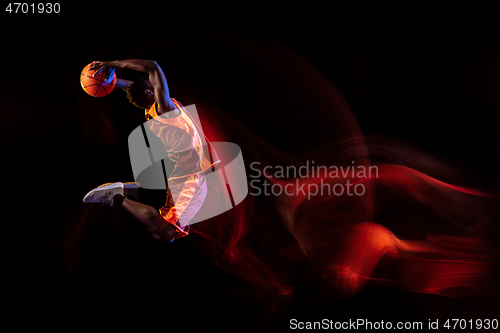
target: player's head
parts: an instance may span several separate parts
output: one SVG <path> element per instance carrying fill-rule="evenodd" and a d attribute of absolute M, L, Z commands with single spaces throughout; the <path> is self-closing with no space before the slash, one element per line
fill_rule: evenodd
<path fill-rule="evenodd" d="M 154 89 L 151 84 L 149 80 L 139 79 L 134 81 L 130 84 L 126 90 L 127 97 L 131 103 L 140 108 L 145 109 L 149 109 L 153 105 L 155 101 L 154 94 Z"/>

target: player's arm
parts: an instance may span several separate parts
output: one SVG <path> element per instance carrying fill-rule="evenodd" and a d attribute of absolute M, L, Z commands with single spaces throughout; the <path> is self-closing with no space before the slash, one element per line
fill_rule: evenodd
<path fill-rule="evenodd" d="M 94 61 L 91 65 L 89 69 L 94 69 L 98 68 L 98 69 L 92 76 L 94 77 L 97 73 L 102 73 L 107 80 L 115 71 L 116 69 L 115 67 L 107 66 L 103 66 L 104 62 L 102 62 Z M 133 81 L 122 79 L 121 79 L 117 77 L 116 78 L 115 86 L 120 89 L 125 90 L 128 88 Z"/>
<path fill-rule="evenodd" d="M 125 90 L 128 88 L 133 81 L 117 78 L 116 77 L 116 81 L 115 86 L 120 89 Z"/>
<path fill-rule="evenodd" d="M 159 65 L 154 60 L 132 59 L 127 60 L 122 60 L 107 62 L 101 62 L 97 61 L 92 63 L 90 67 L 92 69 L 108 70 L 108 68 L 125 68 L 147 73 L 149 74 L 149 79 L 155 91 L 155 100 L 159 108 L 158 113 L 161 114 L 175 109 L 175 105 L 170 97 L 167 83 L 163 72 Z"/>

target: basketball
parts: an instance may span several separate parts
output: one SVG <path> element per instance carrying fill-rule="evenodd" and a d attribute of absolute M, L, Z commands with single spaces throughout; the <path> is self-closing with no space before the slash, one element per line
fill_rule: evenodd
<path fill-rule="evenodd" d="M 90 69 L 90 63 L 82 70 L 80 79 L 81 85 L 85 92 L 90 95 L 94 97 L 102 97 L 106 96 L 114 90 L 116 82 L 116 74 L 114 73 L 106 80 L 102 72 L 92 77 L 92 75 L 99 69 Z"/>

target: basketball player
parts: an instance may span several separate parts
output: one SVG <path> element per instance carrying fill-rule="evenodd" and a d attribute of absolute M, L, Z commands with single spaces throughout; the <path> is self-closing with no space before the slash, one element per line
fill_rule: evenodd
<path fill-rule="evenodd" d="M 170 176 L 168 183 L 166 204 L 158 210 L 150 206 L 127 198 L 136 194 L 139 186 L 137 183 L 107 183 L 92 190 L 82 199 L 86 203 L 100 203 L 125 209 L 149 230 L 156 240 L 169 243 L 178 238 L 188 235 L 190 221 L 198 211 L 205 200 L 207 189 L 204 172 L 219 162 L 217 155 L 213 153 L 213 163 L 207 160 L 204 154 L 200 139 L 200 134 L 189 115 L 178 101 L 170 97 L 166 79 L 162 70 L 155 61 L 138 59 L 105 62 L 99 60 L 91 63 L 90 69 L 96 69 L 95 75 L 102 72 L 107 78 L 118 68 L 125 68 L 149 74 L 149 80 L 142 80 L 130 81 L 117 78 L 116 87 L 125 90 L 129 101 L 139 108 L 144 108 L 150 130 L 162 140 L 170 159 L 175 162 L 175 167 Z"/>

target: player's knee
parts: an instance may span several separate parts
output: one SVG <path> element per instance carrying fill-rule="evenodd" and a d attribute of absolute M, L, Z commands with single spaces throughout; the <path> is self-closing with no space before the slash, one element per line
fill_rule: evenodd
<path fill-rule="evenodd" d="M 175 240 L 175 236 L 168 234 L 157 232 L 152 232 L 152 234 L 156 241 L 157 241 L 160 243 L 171 243 Z"/>
<path fill-rule="evenodd" d="M 159 237 L 157 239 L 159 242 L 164 243 L 171 243 L 175 240 L 176 232 L 176 228 L 169 223 L 165 223 L 164 219 L 163 221 L 163 225 L 158 232 Z"/>
<path fill-rule="evenodd" d="M 172 243 L 175 239 L 175 237 L 171 236 L 166 236 L 159 239 L 160 244 L 161 243 Z"/>
<path fill-rule="evenodd" d="M 167 235 L 159 235 L 161 236 L 157 238 L 155 237 L 158 242 L 163 243 L 171 243 L 175 240 L 175 236 Z"/>

